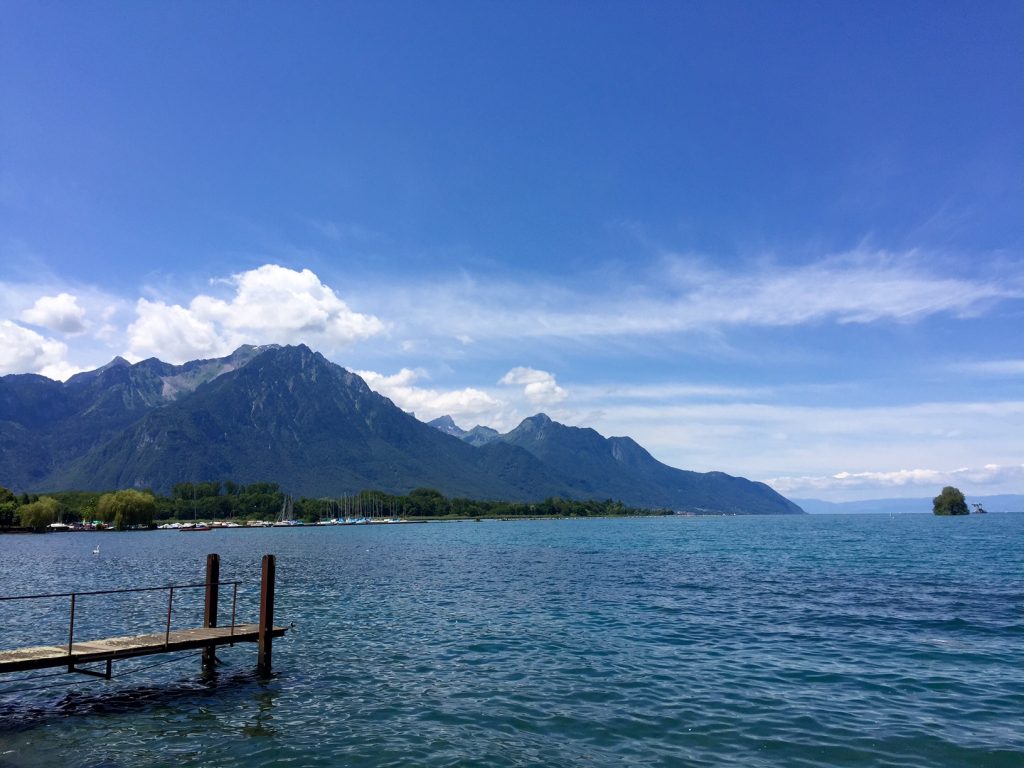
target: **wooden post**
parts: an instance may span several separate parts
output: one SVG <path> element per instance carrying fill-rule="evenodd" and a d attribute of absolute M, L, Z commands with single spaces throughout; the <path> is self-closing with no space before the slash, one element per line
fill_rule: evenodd
<path fill-rule="evenodd" d="M 270 674 L 272 665 L 272 638 L 274 603 L 276 560 L 274 555 L 268 553 L 262 559 L 261 591 L 258 636 L 258 657 L 257 670 L 262 674 Z"/>
<path fill-rule="evenodd" d="M 206 571 L 204 615 L 203 628 L 217 627 L 217 618 L 220 574 L 219 567 L 219 554 L 208 554 L 207 559 Z M 202 664 L 204 672 L 210 673 L 214 671 L 216 662 L 215 647 L 211 645 L 204 648 L 202 655 Z"/>

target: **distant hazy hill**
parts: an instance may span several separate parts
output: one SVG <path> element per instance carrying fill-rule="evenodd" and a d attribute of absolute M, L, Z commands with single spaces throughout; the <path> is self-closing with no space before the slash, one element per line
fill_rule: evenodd
<path fill-rule="evenodd" d="M 933 501 L 929 498 L 919 498 L 878 499 L 837 503 L 813 499 L 792 500 L 807 512 L 813 514 L 847 514 L 870 513 L 878 514 L 899 513 L 931 513 Z M 967 504 L 981 503 L 987 512 L 1024 512 L 1024 495 L 1007 494 L 987 496 L 967 496 Z"/>
<path fill-rule="evenodd" d="M 620 499 L 628 504 L 698 511 L 768 514 L 802 511 L 766 486 L 719 473 L 696 474 L 661 465 L 629 438 L 604 438 L 592 431 L 561 426 L 542 415 L 527 420 L 507 436 L 485 427 L 463 432 L 449 418 L 429 427 L 368 388 L 363 379 L 304 347 L 243 347 L 224 359 L 194 361 L 177 367 L 152 358 L 133 365 L 119 358 L 99 369 L 61 383 L 30 375 L 0 376 L 0 485 L 22 491 L 140 487 L 166 492 L 175 482 L 231 479 L 240 482 L 276 480 L 290 493 L 317 496 L 374 488 L 400 494 L 425 485 L 452 496 L 528 501 L 553 496 Z"/>
<path fill-rule="evenodd" d="M 644 449 L 629 437 L 605 438 L 592 429 L 569 427 L 553 421 L 543 413 L 525 420 L 511 432 L 501 435 L 493 431 L 488 447 L 504 443 L 524 449 L 541 461 L 569 486 L 573 497 L 627 499 L 638 506 L 659 507 L 698 512 L 749 514 L 802 513 L 801 509 L 766 485 L 718 472 L 699 473 L 672 468 L 657 461 Z M 442 417 L 435 425 L 458 428 L 450 418 Z M 478 428 L 469 432 L 460 431 L 464 440 L 471 440 Z"/>
<path fill-rule="evenodd" d="M 499 432 L 489 427 L 478 425 L 467 431 L 457 426 L 450 415 L 445 415 L 427 423 L 444 433 L 458 438 L 475 446 L 481 446 L 494 441 L 500 436 Z"/>

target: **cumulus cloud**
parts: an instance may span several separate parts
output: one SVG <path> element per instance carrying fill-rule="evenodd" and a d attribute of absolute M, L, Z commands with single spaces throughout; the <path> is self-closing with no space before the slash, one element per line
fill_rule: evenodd
<path fill-rule="evenodd" d="M 228 334 L 222 334 L 215 323 L 184 307 L 139 299 L 136 309 L 137 318 L 129 327 L 130 344 L 126 357 L 136 360 L 149 356 L 157 356 L 164 360 L 172 362 L 183 362 L 191 359 L 221 356 L 231 351 L 232 345 Z"/>
<path fill-rule="evenodd" d="M 128 328 L 128 357 L 135 360 L 154 354 L 171 362 L 180 362 L 197 357 L 224 354 L 244 343 L 306 343 L 330 351 L 383 332 L 384 324 L 374 316 L 355 312 L 309 269 L 299 271 L 269 264 L 233 276 L 221 282 L 234 289 L 234 295 L 227 299 L 202 294 L 193 298 L 187 307 L 142 299 L 136 304 L 137 318 Z"/>
<path fill-rule="evenodd" d="M 50 378 L 64 380 L 80 370 L 66 361 L 68 345 L 7 320 L 2 320 L 0 324 L 0 374 L 34 372 Z"/>
<path fill-rule="evenodd" d="M 523 394 L 530 403 L 537 405 L 556 403 L 565 399 L 568 393 L 561 387 L 557 383 L 554 375 L 549 372 L 526 367 L 517 367 L 510 370 L 500 379 L 499 383 L 505 385 L 523 385 Z"/>
<path fill-rule="evenodd" d="M 482 390 L 470 387 L 456 390 L 442 390 L 418 386 L 414 383 L 425 375 L 404 367 L 396 374 L 388 376 L 372 371 L 356 371 L 372 389 L 389 398 L 404 410 L 415 413 L 418 419 L 428 421 L 443 415 L 450 415 L 457 421 L 473 425 L 485 420 L 489 422 L 492 415 L 501 410 L 503 403 Z"/>
<path fill-rule="evenodd" d="M 468 427 L 483 425 L 503 431 L 513 428 L 526 416 L 536 413 L 539 405 L 550 405 L 562 400 L 568 395 L 557 383 L 550 373 L 529 368 L 521 367 L 510 370 L 500 381 L 501 388 L 491 390 L 474 387 L 447 389 L 425 386 L 419 382 L 430 377 L 424 371 L 402 368 L 398 373 L 387 375 L 368 370 L 356 371 L 372 389 L 388 397 L 404 410 L 415 413 L 418 419 L 428 421 L 443 415 L 449 415 L 459 424 Z M 571 414 L 552 412 L 558 418 L 571 421 Z"/>
<path fill-rule="evenodd" d="M 55 296 L 44 296 L 39 298 L 32 307 L 25 310 L 21 313 L 20 318 L 23 322 L 68 334 L 76 334 L 85 331 L 85 309 L 78 305 L 76 296 L 63 292 Z"/>

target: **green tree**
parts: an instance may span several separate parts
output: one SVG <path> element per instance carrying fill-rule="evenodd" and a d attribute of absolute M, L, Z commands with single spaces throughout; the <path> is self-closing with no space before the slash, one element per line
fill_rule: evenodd
<path fill-rule="evenodd" d="M 945 516 L 952 515 L 967 515 L 969 512 L 964 495 L 959 489 L 951 486 L 946 486 L 939 495 L 933 499 L 933 514 Z"/>
<path fill-rule="evenodd" d="M 19 513 L 21 525 L 32 529 L 37 532 L 45 531 L 48 525 L 56 521 L 61 511 L 61 506 L 57 500 L 47 496 L 43 496 L 37 500 L 21 507 Z"/>
<path fill-rule="evenodd" d="M 172 490 L 172 496 L 176 499 L 184 499 L 191 500 L 196 496 L 195 487 L 193 483 L 184 482 L 173 485 Z"/>
<path fill-rule="evenodd" d="M 0 528 L 8 528 L 13 525 L 15 517 L 15 511 L 18 505 L 17 498 L 13 492 L 6 488 L 0 486 Z"/>
<path fill-rule="evenodd" d="M 132 526 L 141 525 L 147 525 L 152 522 L 156 509 L 155 498 L 150 494 L 128 489 L 102 495 L 96 504 L 96 514 L 99 519 L 108 523 L 112 523 L 117 530 L 124 530 Z"/>
<path fill-rule="evenodd" d="M 14 525 L 16 514 L 17 506 L 16 502 L 10 501 L 0 502 L 0 528 L 9 528 Z"/>
<path fill-rule="evenodd" d="M 417 488 L 409 493 L 408 500 L 410 507 L 410 514 L 418 516 L 439 516 L 447 513 L 447 500 L 438 490 L 431 488 Z"/>

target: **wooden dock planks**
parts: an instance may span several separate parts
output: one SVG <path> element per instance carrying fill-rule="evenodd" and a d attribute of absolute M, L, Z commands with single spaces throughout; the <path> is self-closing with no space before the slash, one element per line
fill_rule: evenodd
<path fill-rule="evenodd" d="M 118 637 L 73 643 L 70 655 L 67 646 L 40 646 L 4 651 L 0 651 L 0 673 L 41 669 L 46 668 L 124 659 L 154 654 L 207 648 L 228 644 L 259 641 L 259 624 L 243 624 L 230 627 L 193 628 L 152 634 Z M 270 632 L 270 637 L 281 637 L 287 631 L 286 627 L 274 626 Z"/>

